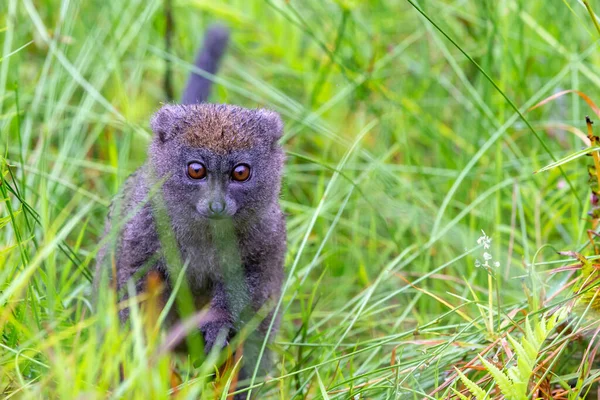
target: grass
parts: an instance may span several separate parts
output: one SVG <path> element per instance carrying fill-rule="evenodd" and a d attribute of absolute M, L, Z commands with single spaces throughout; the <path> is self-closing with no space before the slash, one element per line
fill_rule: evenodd
<path fill-rule="evenodd" d="M 596 389 L 600 374 L 597 361 L 598 335 L 595 252 L 587 230 L 596 230 L 597 220 L 586 215 L 597 207 L 589 201 L 588 169 L 591 159 L 578 152 L 586 145 L 571 131 L 587 132 L 585 115 L 600 120 L 588 103 L 575 94 L 564 94 L 528 112 L 537 103 L 568 88 L 581 91 L 598 104 L 600 84 L 597 22 L 591 17 L 600 10 L 599 2 L 457 1 L 228 1 L 173 0 L 174 32 L 171 49 L 165 50 L 163 1 L 109 1 L 8 0 L 0 3 L 0 130 L 1 134 L 0 273 L 0 393 L 6 398 L 226 398 L 231 375 L 214 370 L 214 359 L 200 361 L 158 351 L 167 334 L 157 329 L 153 317 L 134 307 L 131 329 L 121 329 L 115 303 L 108 293 L 105 307 L 92 313 L 91 278 L 108 204 L 128 175 L 143 162 L 150 137 L 148 118 L 166 99 L 163 83 L 166 63 L 170 62 L 176 96 L 181 91 L 205 26 L 218 19 L 232 27 L 232 46 L 217 77 L 211 101 L 271 108 L 281 113 L 287 125 L 283 142 L 288 155 L 282 205 L 288 216 L 288 250 L 282 326 L 273 346 L 277 361 L 266 382 L 258 378 L 252 392 L 262 398 L 393 398 L 500 397 L 506 380 L 518 381 L 528 397 L 577 399 Z M 487 251 L 499 267 L 478 267 Z M 487 250 L 477 243 L 482 230 L 493 240 Z"/>

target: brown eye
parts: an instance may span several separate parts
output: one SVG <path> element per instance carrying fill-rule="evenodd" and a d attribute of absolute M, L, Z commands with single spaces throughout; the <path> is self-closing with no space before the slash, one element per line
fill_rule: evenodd
<path fill-rule="evenodd" d="M 196 180 L 203 179 L 206 175 L 206 170 L 205 166 L 201 163 L 197 162 L 192 162 L 188 164 L 187 172 L 189 177 Z"/>
<path fill-rule="evenodd" d="M 233 169 L 232 176 L 233 180 L 238 181 L 240 182 L 245 181 L 249 178 L 250 174 L 250 168 L 248 165 L 244 164 L 239 164 Z"/>

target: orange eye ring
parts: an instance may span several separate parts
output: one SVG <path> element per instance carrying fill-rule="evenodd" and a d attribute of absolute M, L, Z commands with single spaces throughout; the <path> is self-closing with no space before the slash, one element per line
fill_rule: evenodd
<path fill-rule="evenodd" d="M 235 166 L 233 170 L 231 175 L 233 180 L 240 182 L 243 182 L 249 179 L 250 175 L 250 166 L 246 164 L 240 164 L 236 166 Z"/>
<path fill-rule="evenodd" d="M 197 162 L 190 162 L 188 165 L 187 169 L 187 173 L 190 178 L 195 180 L 199 180 L 205 178 L 206 176 L 206 170 L 205 166 L 201 163 Z"/>

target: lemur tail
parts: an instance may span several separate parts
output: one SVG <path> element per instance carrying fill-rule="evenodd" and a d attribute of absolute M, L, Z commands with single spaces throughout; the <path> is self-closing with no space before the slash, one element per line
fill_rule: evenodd
<path fill-rule="evenodd" d="M 229 30 L 225 27 L 221 25 L 212 25 L 206 31 L 203 45 L 197 55 L 195 62 L 195 66 L 208 74 L 199 75 L 198 73 L 192 72 L 189 77 L 182 99 L 182 104 L 194 104 L 206 101 L 210 92 L 212 80 L 207 77 L 215 74 L 226 49 L 229 39 Z"/>

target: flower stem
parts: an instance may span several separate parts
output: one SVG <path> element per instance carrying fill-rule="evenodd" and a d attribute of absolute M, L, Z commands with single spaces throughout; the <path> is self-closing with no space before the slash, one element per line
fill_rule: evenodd
<path fill-rule="evenodd" d="M 488 271 L 488 301 L 489 305 L 488 311 L 489 327 L 491 336 L 493 337 L 494 333 L 493 310 L 493 284 L 492 273 L 491 269 L 489 270 Z"/>

